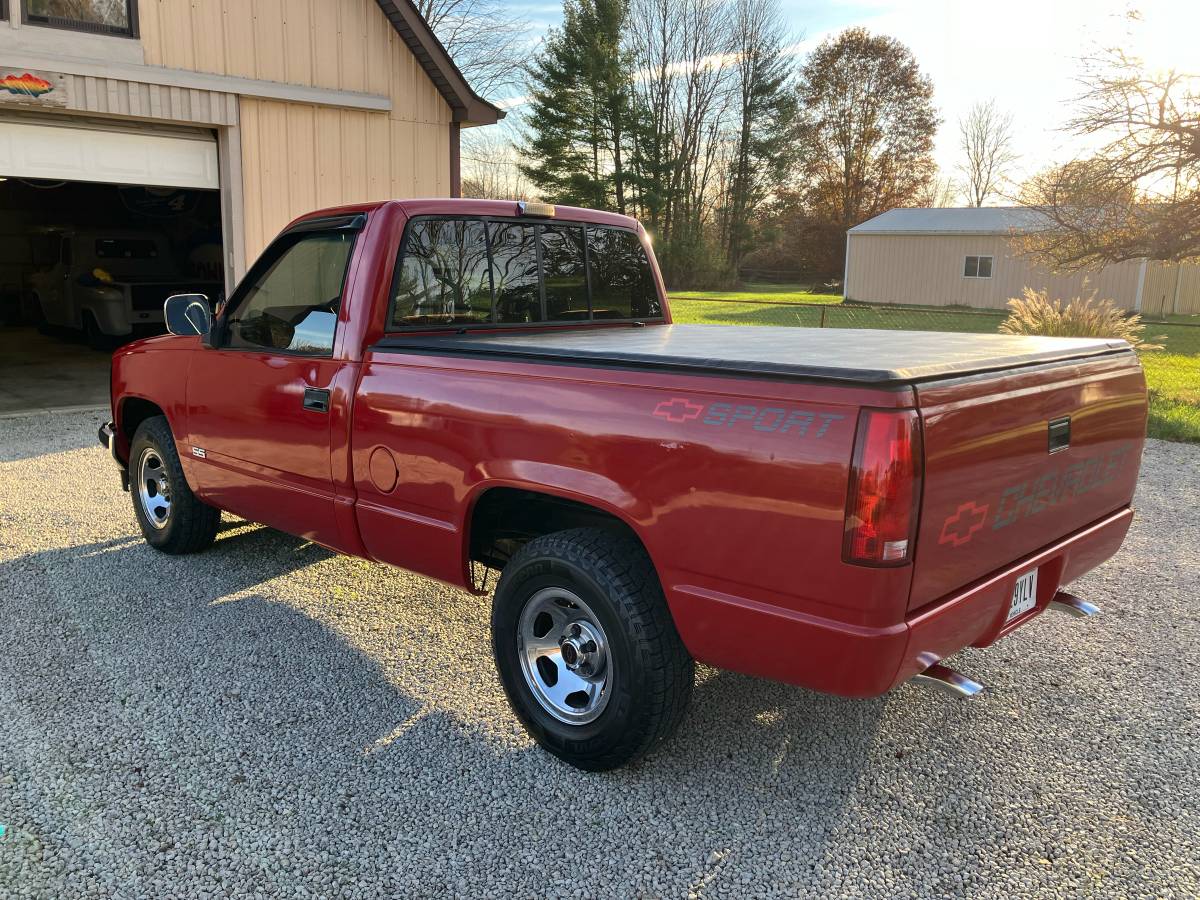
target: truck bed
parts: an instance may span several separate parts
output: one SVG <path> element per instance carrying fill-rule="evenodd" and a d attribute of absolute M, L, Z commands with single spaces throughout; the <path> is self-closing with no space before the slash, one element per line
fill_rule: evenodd
<path fill-rule="evenodd" d="M 826 381 L 888 386 L 1128 352 L 1131 348 L 1124 340 L 1096 338 L 1054 338 L 992 334 L 716 325 L 655 325 L 571 329 L 549 328 L 526 332 L 441 334 L 417 333 L 387 336 L 372 349 L 424 353 L 498 356 L 542 362 L 604 365 Z"/>

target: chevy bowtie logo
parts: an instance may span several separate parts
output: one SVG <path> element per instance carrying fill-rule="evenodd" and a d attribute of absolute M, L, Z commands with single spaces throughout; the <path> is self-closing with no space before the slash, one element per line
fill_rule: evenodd
<path fill-rule="evenodd" d="M 683 422 L 698 418 L 705 408 L 702 404 L 694 403 L 684 398 L 673 398 L 669 400 L 660 401 L 653 414 L 666 419 L 671 422 Z"/>
<path fill-rule="evenodd" d="M 978 506 L 973 500 L 959 506 L 955 513 L 946 519 L 940 533 L 939 544 L 950 544 L 954 547 L 958 547 L 970 541 L 974 535 L 984 527 L 989 509 L 988 505 Z"/>

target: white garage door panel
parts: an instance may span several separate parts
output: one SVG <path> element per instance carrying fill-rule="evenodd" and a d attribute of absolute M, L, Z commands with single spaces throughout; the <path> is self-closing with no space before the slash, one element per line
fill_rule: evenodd
<path fill-rule="evenodd" d="M 216 140 L 30 124 L 0 121 L 0 176 L 115 183 L 153 186 L 217 189 L 219 185 Z"/>

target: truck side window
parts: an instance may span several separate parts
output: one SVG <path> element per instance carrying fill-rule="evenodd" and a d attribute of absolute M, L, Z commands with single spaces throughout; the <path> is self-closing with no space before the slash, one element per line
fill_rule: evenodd
<path fill-rule="evenodd" d="M 542 315 L 535 225 L 521 223 L 505 224 L 491 223 L 490 228 L 493 280 L 496 299 L 496 321 L 503 323 L 541 322 Z"/>
<path fill-rule="evenodd" d="M 284 236 L 266 253 L 267 266 L 238 299 L 228 319 L 229 348 L 237 349 L 266 349 L 317 355 L 332 354 L 336 323 L 346 273 L 355 234 L 338 230 L 333 232 L 303 232 Z"/>
<path fill-rule="evenodd" d="M 626 230 L 589 226 L 588 233 L 591 274 L 593 316 L 597 319 L 655 318 L 661 315 L 661 307 L 647 256 L 637 235 Z"/>
<path fill-rule="evenodd" d="M 542 259 L 547 321 L 587 320 L 589 316 L 587 274 L 585 264 L 583 227 L 574 225 L 542 225 L 541 229 Z"/>
<path fill-rule="evenodd" d="M 491 319 L 492 287 L 488 264 L 488 250 L 484 222 L 475 220 L 427 219 L 414 221 L 407 230 L 402 254 L 403 261 L 395 283 L 392 326 L 486 323 Z"/>

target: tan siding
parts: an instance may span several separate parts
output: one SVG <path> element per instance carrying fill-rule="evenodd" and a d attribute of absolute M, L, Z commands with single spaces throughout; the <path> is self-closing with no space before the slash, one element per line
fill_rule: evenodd
<path fill-rule="evenodd" d="M 1020 295 L 1024 286 L 1047 290 L 1052 296 L 1066 299 L 1094 292 L 1127 308 L 1134 307 L 1140 262 L 1131 261 L 1109 266 L 1100 271 L 1074 275 L 1056 275 L 1033 268 L 1028 262 L 1011 254 L 1006 236 L 878 235 L 850 235 L 847 275 L 847 297 L 861 301 L 908 304 L 961 305 L 978 308 L 1003 308 L 1009 299 Z M 989 280 L 962 277 L 966 255 L 993 255 L 993 275 Z"/>
<path fill-rule="evenodd" d="M 416 126 L 411 123 L 393 120 L 390 123 L 392 153 L 391 160 L 391 181 L 399 196 L 415 196 L 415 175 L 416 171 L 414 149 L 414 138 Z"/>
<path fill-rule="evenodd" d="M 184 89 L 124 80 L 75 75 L 65 75 L 70 84 L 68 91 L 69 102 L 68 109 L 108 116 L 132 117 L 137 116 L 151 116 L 168 122 L 209 125 L 236 125 L 238 120 L 237 98 L 229 94 L 200 90 Z"/>
<path fill-rule="evenodd" d="M 1158 262 L 1148 262 L 1147 266 L 1142 299 L 1142 312 L 1148 316 L 1160 315 L 1171 310 L 1174 295 L 1177 266 Z"/>
<path fill-rule="evenodd" d="M 253 260 L 288 221 L 315 208 L 389 197 L 448 195 L 449 186 L 449 129 L 443 126 L 398 121 L 376 113 L 247 98 L 241 100 L 247 260 Z M 413 140 L 429 150 L 419 165 L 413 165 Z"/>
<path fill-rule="evenodd" d="M 450 122 L 447 104 L 373 0 L 142 0 L 139 8 L 143 47 L 147 64 L 333 89 L 388 94 L 394 103 L 394 113 L 405 120 Z"/>
<path fill-rule="evenodd" d="M 212 40 L 209 35 L 222 34 L 224 26 L 223 8 L 226 4 L 226 0 L 210 0 L 193 6 L 193 28 L 191 34 L 193 49 L 193 58 L 196 70 L 212 72 L 222 72 L 226 70 L 225 40 Z"/>
<path fill-rule="evenodd" d="M 1179 265 L 1170 263 L 1148 262 L 1143 298 L 1142 310 L 1145 315 L 1152 316 L 1175 313 L 1184 314 L 1200 314 L 1200 265 Z"/>
<path fill-rule="evenodd" d="M 1183 268 L 1183 276 L 1177 306 L 1175 311 L 1181 314 L 1200 315 L 1200 265 L 1188 265 Z"/>
<path fill-rule="evenodd" d="M 339 26 L 339 4 L 335 2 L 319 3 L 312 7 L 312 19 L 314 27 L 312 76 L 314 85 L 340 85 L 340 62 L 341 54 L 337 52 L 326 52 L 321 49 L 330 44 L 340 47 Z"/>
<path fill-rule="evenodd" d="M 390 113 L 335 109 L 245 97 L 241 99 L 246 258 L 252 261 L 283 225 L 299 214 L 325 206 L 390 197 L 449 195 L 449 106 L 373 0 L 141 0 L 142 43 L 148 64 L 330 89 L 387 95 L 393 104 Z"/>
<path fill-rule="evenodd" d="M 289 44 L 300 42 L 302 51 L 307 42 L 307 35 L 298 35 L 288 30 L 285 21 L 283 0 L 253 0 L 245 5 L 251 10 L 253 42 L 256 53 L 254 63 L 254 78 L 280 82 L 288 82 L 287 59 Z"/>

